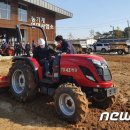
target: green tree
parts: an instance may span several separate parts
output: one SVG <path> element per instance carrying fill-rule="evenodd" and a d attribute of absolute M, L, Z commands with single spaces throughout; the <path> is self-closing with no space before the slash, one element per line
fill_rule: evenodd
<path fill-rule="evenodd" d="M 124 30 L 124 36 L 125 38 L 129 38 L 129 35 L 130 27 L 126 27 Z"/>
<path fill-rule="evenodd" d="M 118 30 L 114 30 L 114 38 L 123 38 L 124 36 L 124 31 Z"/>

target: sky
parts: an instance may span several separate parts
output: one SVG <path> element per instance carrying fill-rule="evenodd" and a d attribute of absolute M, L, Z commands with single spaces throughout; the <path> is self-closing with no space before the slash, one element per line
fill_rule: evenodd
<path fill-rule="evenodd" d="M 62 20 L 58 20 L 56 23 L 56 34 L 59 35 L 63 35 L 65 39 L 66 37 L 67 39 L 70 33 L 72 34 L 74 38 L 85 38 L 90 37 L 90 31 L 93 30 L 95 31 L 93 32 L 97 32 L 97 31 L 102 33 L 105 32 L 110 31 L 112 30 L 112 26 L 114 26 L 115 30 L 118 27 L 123 30 L 124 28 L 128 26 L 127 21 L 127 20 L 130 21 L 130 0 L 45 0 L 53 4 L 69 11 L 73 13 L 73 18 L 66 19 Z"/>

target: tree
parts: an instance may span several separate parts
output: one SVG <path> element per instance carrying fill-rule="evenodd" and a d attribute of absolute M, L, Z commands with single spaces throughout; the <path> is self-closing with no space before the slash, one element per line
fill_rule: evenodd
<path fill-rule="evenodd" d="M 93 29 L 89 31 L 90 33 L 90 37 L 93 38 L 95 33 L 94 34 L 94 30 Z"/>
<path fill-rule="evenodd" d="M 129 35 L 130 27 L 126 27 L 124 30 L 124 36 L 125 38 L 129 38 Z"/>
<path fill-rule="evenodd" d="M 114 38 L 123 38 L 124 36 L 124 32 L 120 30 L 114 30 Z"/>
<path fill-rule="evenodd" d="M 68 38 L 69 40 L 73 40 L 74 38 L 75 37 L 71 34 L 73 33 L 69 33 Z"/>
<path fill-rule="evenodd" d="M 117 30 L 122 30 L 118 27 L 117 25 Z"/>
<path fill-rule="evenodd" d="M 118 26 L 115 30 L 107 32 L 102 33 L 98 32 L 95 33 L 94 37 L 96 39 L 105 38 L 106 39 L 107 38 L 109 39 L 116 38 L 114 39 L 119 38 L 129 38 L 130 32 L 130 27 L 126 27 L 123 32 Z M 94 32 L 92 29 L 90 32 L 91 36 L 94 34 Z"/>
<path fill-rule="evenodd" d="M 103 33 L 103 38 L 111 38 L 111 33 L 110 32 L 107 32 Z"/>
<path fill-rule="evenodd" d="M 94 36 L 94 39 L 100 39 L 102 36 L 103 35 L 99 32 L 96 32 Z"/>

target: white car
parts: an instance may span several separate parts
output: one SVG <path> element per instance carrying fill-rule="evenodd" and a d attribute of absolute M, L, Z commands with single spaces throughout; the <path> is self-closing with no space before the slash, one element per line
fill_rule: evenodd
<path fill-rule="evenodd" d="M 88 52 L 92 52 L 95 51 L 104 53 L 110 51 L 110 48 L 109 43 L 104 43 L 98 42 L 92 45 L 89 45 L 87 46 Z"/>
<path fill-rule="evenodd" d="M 127 46 L 130 46 L 130 40 L 127 40 L 126 42 Z"/>
<path fill-rule="evenodd" d="M 87 52 L 90 53 L 94 51 L 94 45 L 93 44 L 89 44 L 88 46 L 87 44 Z"/>

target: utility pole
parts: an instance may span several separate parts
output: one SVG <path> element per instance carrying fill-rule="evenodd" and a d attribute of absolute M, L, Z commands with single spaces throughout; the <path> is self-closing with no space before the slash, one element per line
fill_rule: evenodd
<path fill-rule="evenodd" d="M 112 33 L 113 39 L 113 43 L 114 41 L 114 26 L 110 26 L 112 25 L 109 26 L 113 28 L 113 35 Z"/>
<path fill-rule="evenodd" d="M 128 28 L 128 30 L 129 40 L 130 42 L 130 31 L 129 20 L 127 20 Z"/>

